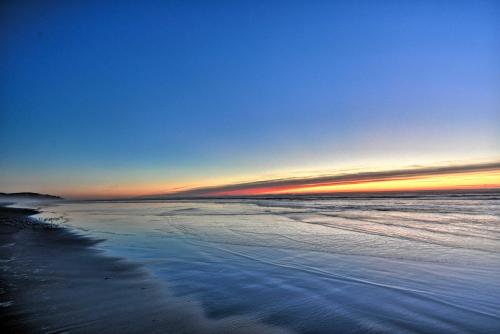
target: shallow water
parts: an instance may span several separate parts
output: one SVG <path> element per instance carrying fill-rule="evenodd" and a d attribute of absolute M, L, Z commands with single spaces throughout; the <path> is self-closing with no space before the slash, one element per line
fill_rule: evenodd
<path fill-rule="evenodd" d="M 200 302 L 208 316 L 214 318 L 242 315 L 300 333 L 376 333 L 380 332 L 417 333 L 497 333 L 500 327 L 500 193 L 388 197 L 216 200 L 109 202 L 81 202 L 65 203 L 45 208 L 40 218 L 64 225 L 92 238 L 105 239 L 97 247 L 112 255 L 118 255 L 143 264 L 177 296 Z"/>

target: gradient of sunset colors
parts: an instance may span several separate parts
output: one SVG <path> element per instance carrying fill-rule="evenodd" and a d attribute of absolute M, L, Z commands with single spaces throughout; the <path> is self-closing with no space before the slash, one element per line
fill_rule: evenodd
<path fill-rule="evenodd" d="M 72 198 L 116 198 L 154 195 L 203 196 L 471 189 L 500 188 L 500 4 L 496 1 L 138 1 L 5 1 L 0 4 L 1 79 L 0 122 L 0 192 L 36 191 Z"/>
<path fill-rule="evenodd" d="M 164 195 L 171 196 L 228 196 L 298 194 L 321 194 L 351 192 L 418 191 L 429 190 L 474 190 L 500 188 L 500 161 L 496 162 L 470 165 L 463 165 L 410 168 L 398 170 L 369 171 L 353 173 L 341 173 L 309 177 L 293 178 L 287 178 L 230 184 L 177 191 Z"/>

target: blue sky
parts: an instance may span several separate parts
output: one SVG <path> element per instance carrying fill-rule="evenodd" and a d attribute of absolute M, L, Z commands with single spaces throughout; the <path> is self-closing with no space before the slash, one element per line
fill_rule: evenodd
<path fill-rule="evenodd" d="M 1 4 L 0 36 L 1 42 L 0 191 L 32 190 L 65 193 L 76 187 L 112 186 L 157 182 L 165 187 L 204 184 L 217 180 L 259 177 L 268 173 L 412 164 L 427 164 L 442 161 L 468 161 L 498 158 L 500 142 L 500 6 L 494 1 L 247 1 L 95 2 L 89 1 L 8 1 Z"/>

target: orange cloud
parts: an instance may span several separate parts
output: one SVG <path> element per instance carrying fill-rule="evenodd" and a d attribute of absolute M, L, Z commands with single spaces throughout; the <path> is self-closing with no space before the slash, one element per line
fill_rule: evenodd
<path fill-rule="evenodd" d="M 277 194 L 302 194 L 348 192 L 391 191 L 445 190 L 464 189 L 500 188 L 500 162 L 493 163 L 415 168 L 383 171 L 342 174 L 336 174 L 316 177 L 302 178 L 277 179 L 199 188 L 174 193 L 169 196 L 239 196 Z"/>

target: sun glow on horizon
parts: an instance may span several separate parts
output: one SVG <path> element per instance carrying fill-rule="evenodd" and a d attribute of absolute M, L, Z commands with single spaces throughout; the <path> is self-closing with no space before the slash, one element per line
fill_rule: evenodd
<path fill-rule="evenodd" d="M 239 196 L 292 194 L 321 194 L 351 192 L 417 191 L 434 190 L 461 190 L 500 189 L 500 162 L 491 161 L 472 164 L 436 165 L 387 169 L 375 168 L 339 170 L 335 173 L 316 172 L 304 173 L 299 175 L 289 172 L 275 173 L 273 177 L 242 175 L 238 178 L 222 178 L 190 180 L 178 180 L 174 183 L 167 180 L 158 180 L 150 179 L 145 182 L 130 182 L 94 185 L 90 184 L 82 187 L 74 187 L 71 192 L 59 192 L 55 188 L 51 193 L 74 199 L 118 199 L 186 197 Z"/>
<path fill-rule="evenodd" d="M 215 196 L 248 195 L 283 194 L 305 194 L 324 193 L 347 192 L 372 192 L 397 191 L 449 190 L 469 189 L 474 190 L 490 188 L 500 188 L 500 170 L 490 171 L 455 173 L 388 179 L 382 179 L 346 181 L 336 181 L 329 183 L 313 185 L 309 184 L 290 186 L 286 185 L 274 187 L 258 187 L 240 190 L 216 192 L 209 194 Z"/>

